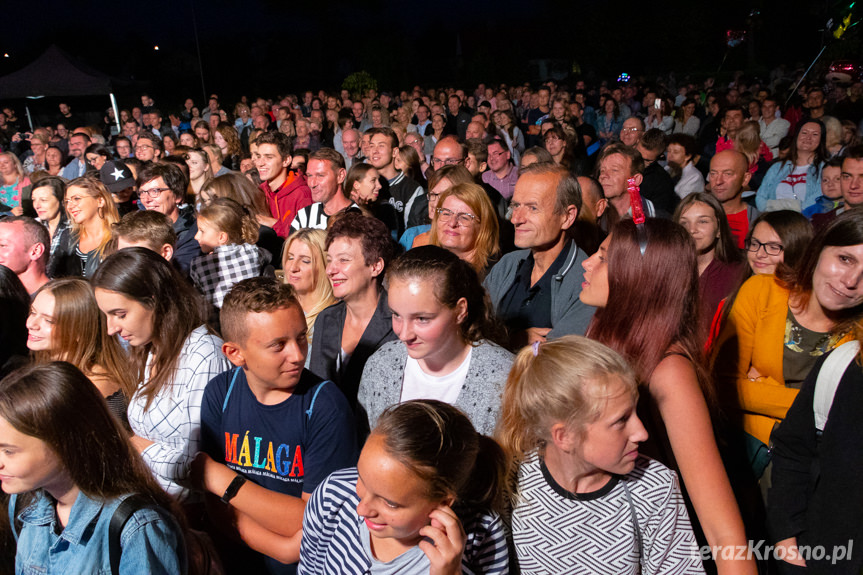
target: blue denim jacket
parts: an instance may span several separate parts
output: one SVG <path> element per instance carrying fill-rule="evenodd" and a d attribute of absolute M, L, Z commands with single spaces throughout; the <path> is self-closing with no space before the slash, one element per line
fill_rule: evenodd
<path fill-rule="evenodd" d="M 65 529 L 59 525 L 52 498 L 39 490 L 33 503 L 17 514 L 23 524 L 18 535 L 15 575 L 44 574 L 75 574 L 110 575 L 109 526 L 112 515 L 124 497 L 103 501 L 91 499 L 83 493 L 78 494 Z M 148 507 L 137 511 L 130 517 L 121 534 L 122 553 L 119 572 L 127 575 L 152 574 L 178 575 L 187 573 L 183 539 L 178 524 L 161 511 Z M 13 510 L 18 497 L 13 494 L 9 504 Z"/>

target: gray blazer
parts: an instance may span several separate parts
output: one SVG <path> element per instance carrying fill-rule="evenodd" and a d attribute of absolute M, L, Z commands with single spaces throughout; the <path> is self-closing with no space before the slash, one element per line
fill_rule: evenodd
<path fill-rule="evenodd" d="M 499 414 L 502 394 L 509 371 L 514 359 L 514 355 L 496 344 L 483 340 L 473 347 L 467 375 L 455 405 L 466 414 L 478 432 L 489 436 L 493 434 Z M 367 416 L 369 429 L 374 429 L 378 418 L 385 409 L 400 402 L 405 367 L 408 356 L 407 349 L 401 341 L 392 341 L 384 345 L 371 356 L 365 365 L 359 387 L 358 396 L 359 410 L 358 419 Z"/>

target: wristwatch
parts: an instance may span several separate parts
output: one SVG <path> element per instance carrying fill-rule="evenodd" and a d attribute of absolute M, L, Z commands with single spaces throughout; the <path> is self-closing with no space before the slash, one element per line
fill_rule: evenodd
<path fill-rule="evenodd" d="M 243 476 L 238 474 L 231 482 L 220 499 L 223 503 L 228 504 L 237 494 L 240 489 L 244 484 L 248 480 Z"/>

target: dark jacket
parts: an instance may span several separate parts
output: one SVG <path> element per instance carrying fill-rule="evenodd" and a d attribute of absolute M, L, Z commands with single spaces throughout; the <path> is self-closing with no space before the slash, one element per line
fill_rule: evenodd
<path fill-rule="evenodd" d="M 340 354 L 342 334 L 346 316 L 346 304 L 341 301 L 321 311 L 315 322 L 314 344 L 312 346 L 309 369 L 320 378 L 333 381 L 342 391 L 354 409 L 357 403 L 357 393 L 364 367 L 370 356 L 384 344 L 397 338 L 392 329 L 392 315 L 389 309 L 386 290 L 381 289 L 377 307 L 356 348 L 339 371 L 336 367 L 336 358 Z"/>
<path fill-rule="evenodd" d="M 863 566 L 863 554 L 859 550 L 863 544 L 863 491 L 860 487 L 860 478 L 863 474 L 863 427 L 860 423 L 860 414 L 863 409 L 863 370 L 854 360 L 841 377 L 823 433 L 819 438 L 816 433 L 813 406 L 816 379 L 824 362 L 823 357 L 811 371 L 785 418 L 770 436 L 774 443 L 773 456 L 772 484 L 768 498 L 768 526 L 772 543 L 796 536 L 799 545 L 826 545 L 827 558 L 807 557 L 807 569 L 798 572 L 859 575 Z M 853 540 L 852 557 L 833 562 L 829 559 L 835 546 L 847 547 Z"/>
<path fill-rule="evenodd" d="M 189 270 L 192 260 L 202 254 L 199 243 L 195 239 L 198 230 L 194 208 L 190 207 L 180 210 L 179 217 L 172 227 L 177 235 L 173 258 L 185 276 L 189 276 Z"/>

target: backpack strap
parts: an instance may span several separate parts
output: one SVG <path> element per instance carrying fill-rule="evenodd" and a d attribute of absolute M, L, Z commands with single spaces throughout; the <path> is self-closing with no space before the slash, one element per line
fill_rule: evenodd
<path fill-rule="evenodd" d="M 237 377 L 239 373 L 242 368 L 240 367 L 235 367 L 233 375 L 223 403 L 222 412 L 224 413 L 227 406 L 228 402 L 236 381 Z"/>
<path fill-rule="evenodd" d="M 17 544 L 18 538 L 18 531 L 16 528 L 15 523 L 17 515 L 18 494 L 13 494 L 10 499 L 8 506 L 8 516 L 11 530 L 13 535 Z"/>
<path fill-rule="evenodd" d="M 838 386 L 844 373 L 859 352 L 860 344 L 857 340 L 848 342 L 837 347 L 826 358 L 817 376 L 814 394 L 813 407 L 816 431 L 820 432 L 824 430 Z"/>
<path fill-rule="evenodd" d="M 144 496 L 137 494 L 133 494 L 122 501 L 115 511 L 111 518 L 109 526 L 109 554 L 110 566 L 112 575 L 119 575 L 119 569 L 122 552 L 121 537 L 122 531 L 125 525 L 134 513 L 146 505 L 149 501 Z"/>
<path fill-rule="evenodd" d="M 314 405 L 317 397 L 322 387 L 328 383 L 329 383 L 329 379 L 320 383 L 316 388 L 313 395 L 311 403 L 309 409 L 305 412 L 309 420 L 311 419 L 313 412 Z"/>

